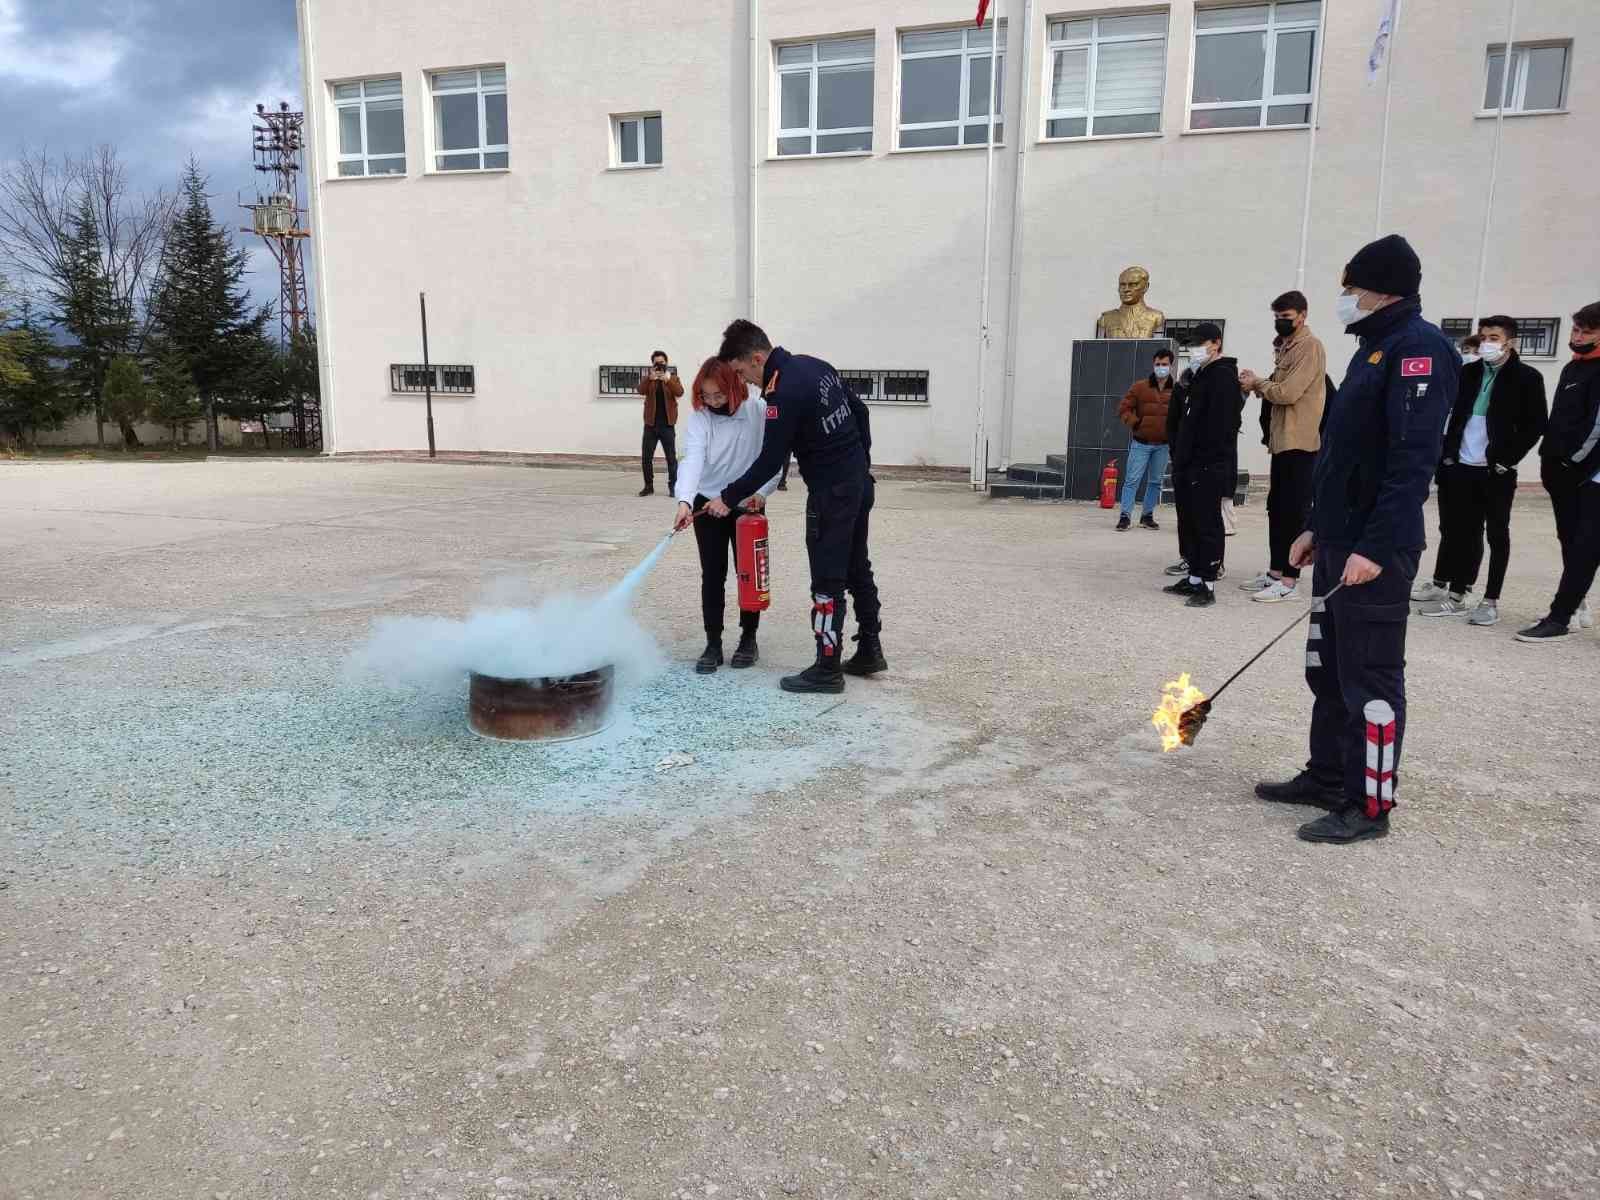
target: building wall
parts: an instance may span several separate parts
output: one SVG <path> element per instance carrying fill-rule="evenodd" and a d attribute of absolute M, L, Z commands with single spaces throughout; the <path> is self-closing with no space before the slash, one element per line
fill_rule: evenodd
<path fill-rule="evenodd" d="M 687 374 L 714 349 L 723 323 L 749 310 L 749 5 L 688 6 L 633 0 L 586 8 L 480 0 L 462 11 L 413 0 L 300 0 L 313 140 L 314 210 L 329 443 L 334 451 L 424 447 L 422 398 L 390 395 L 387 364 L 420 360 L 417 293 L 427 291 L 432 360 L 475 365 L 477 394 L 433 403 L 441 448 L 626 454 L 637 446 L 638 399 L 596 397 L 599 364 L 640 362 L 661 345 Z M 757 316 L 776 339 L 847 367 L 928 369 L 931 404 L 875 409 L 876 456 L 885 462 L 967 464 L 975 419 L 985 160 L 982 150 L 895 151 L 898 29 L 970 22 L 972 0 L 888 0 L 865 8 L 835 0 L 762 0 L 757 28 L 761 50 Z M 1019 0 L 1005 0 L 1008 143 L 997 152 L 986 422 L 991 460 L 1039 458 L 1064 444 L 1070 341 L 1092 335 L 1096 314 L 1116 303 L 1115 276 L 1134 262 L 1152 270 L 1150 302 L 1173 316 L 1226 318 L 1229 352 L 1263 373 L 1270 365 L 1271 297 L 1296 284 L 1308 130 L 1185 133 L 1194 0 L 1171 0 L 1161 136 L 1041 143 L 1048 17 L 1151 9 L 1151 5 L 1063 0 L 1035 6 L 1030 27 Z M 1408 0 L 1395 55 L 1388 198 L 1381 228 L 1410 236 L 1424 261 L 1424 307 L 1431 318 L 1471 315 L 1495 123 L 1478 117 L 1486 44 L 1503 39 L 1504 0 Z M 1594 297 L 1600 235 L 1582 213 L 1600 181 L 1591 159 L 1573 152 L 1600 106 L 1600 79 L 1587 55 L 1600 37 L 1600 7 L 1584 0 L 1521 4 L 1516 40 L 1574 39 L 1567 114 L 1507 119 L 1482 308 L 1561 318 Z M 1354 342 L 1326 324 L 1344 260 L 1373 234 L 1384 88 L 1365 79 L 1378 5 L 1329 0 L 1305 290 L 1333 363 L 1346 362 Z M 864 32 L 876 35 L 874 151 L 865 157 L 770 159 L 771 41 Z M 427 70 L 506 62 L 512 169 L 494 174 L 431 174 L 424 170 Z M 347 181 L 331 177 L 327 81 L 400 72 L 405 86 L 408 175 Z M 660 170 L 609 171 L 609 114 L 662 110 L 666 161 Z M 1010 314 L 1013 186 L 1020 151 L 1023 167 L 1017 312 Z M 1241 438 L 1246 466 L 1262 470 L 1266 459 L 1249 434 Z"/>
<path fill-rule="evenodd" d="M 68 422 L 61 430 L 41 431 L 38 436 L 38 444 L 46 446 L 94 446 L 97 442 L 97 429 L 94 417 L 92 413 L 81 415 Z M 171 428 L 146 422 L 137 422 L 134 431 L 144 445 L 165 445 L 170 443 Z M 243 442 L 238 422 L 227 418 L 219 418 L 219 434 L 224 445 L 238 445 Z M 205 444 L 205 427 L 203 422 L 195 422 L 186 429 L 180 428 L 180 444 Z M 121 446 L 120 427 L 109 421 L 106 426 L 106 445 Z"/>

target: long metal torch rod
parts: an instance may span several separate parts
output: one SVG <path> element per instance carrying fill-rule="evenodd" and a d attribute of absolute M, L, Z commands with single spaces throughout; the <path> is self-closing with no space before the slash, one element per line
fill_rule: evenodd
<path fill-rule="evenodd" d="M 1208 699 L 1208 703 L 1213 702 L 1235 681 L 1280 641 L 1296 628 L 1314 612 L 1316 603 L 1324 602 L 1345 585 L 1341 582 L 1322 597 L 1314 599 L 1310 608 L 1276 636 L 1227 680 Z"/>

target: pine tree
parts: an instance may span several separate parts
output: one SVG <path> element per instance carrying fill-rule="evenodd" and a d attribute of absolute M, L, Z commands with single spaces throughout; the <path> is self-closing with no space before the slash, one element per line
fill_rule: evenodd
<path fill-rule="evenodd" d="M 10 373 L 0 364 L 0 432 L 24 444 L 36 444 L 38 431 L 59 429 L 82 407 L 65 384 L 62 372 L 55 362 L 56 352 L 47 334 L 27 305 L 11 328 L 0 335 L 0 358 L 4 358 L 8 346 L 13 350 L 16 363 L 23 369 L 21 377 Z"/>
<path fill-rule="evenodd" d="M 109 420 L 116 421 L 122 428 L 128 429 L 147 414 L 147 398 L 143 375 L 138 362 L 130 356 L 119 355 L 109 363 L 103 395 L 103 410 Z M 127 443 L 128 446 L 137 445 L 135 441 Z"/>
<path fill-rule="evenodd" d="M 208 447 L 218 449 L 217 415 L 220 407 L 251 411 L 253 404 L 240 404 L 240 398 L 252 395 L 248 377 L 255 365 L 255 349 L 270 314 L 268 309 L 253 310 L 242 282 L 247 266 L 247 255 L 234 245 L 226 229 L 213 218 L 205 188 L 207 183 L 192 158 L 183 177 L 179 211 L 168 236 L 163 268 L 154 303 L 154 323 L 157 336 L 187 367 L 207 422 Z"/>
<path fill-rule="evenodd" d="M 192 372 L 187 362 L 169 347 L 154 346 L 154 362 L 152 383 L 149 393 L 149 419 L 169 429 L 173 448 L 177 448 L 180 431 L 204 416 L 195 391 Z"/>
<path fill-rule="evenodd" d="M 111 359 L 127 350 L 133 322 L 106 271 L 101 238 L 93 207 L 86 195 L 74 215 L 65 250 L 66 272 L 53 297 L 58 308 L 57 322 L 73 340 L 68 355 L 69 386 L 96 409 L 97 441 L 103 445 L 106 416 L 101 402 Z M 129 423 L 120 427 L 126 445 L 137 445 L 137 435 Z"/>

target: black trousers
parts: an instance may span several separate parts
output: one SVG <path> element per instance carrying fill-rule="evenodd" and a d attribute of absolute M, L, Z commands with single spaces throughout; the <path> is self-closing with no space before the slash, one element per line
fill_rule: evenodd
<path fill-rule="evenodd" d="M 1299 579 L 1300 570 L 1289 562 L 1289 553 L 1293 543 L 1306 529 L 1313 496 L 1315 452 L 1300 450 L 1283 450 L 1271 456 L 1269 491 L 1267 502 L 1269 521 L 1270 568 L 1290 580 Z"/>
<path fill-rule="evenodd" d="M 1541 461 L 1541 481 L 1551 499 L 1554 512 L 1558 541 L 1564 556 L 1576 527 L 1579 492 L 1586 478 L 1572 469 L 1561 466 L 1557 460 L 1544 457 Z"/>
<path fill-rule="evenodd" d="M 1362 804 L 1372 818 L 1392 807 L 1396 797 L 1397 771 L 1406 726 L 1405 649 L 1410 593 L 1421 551 L 1401 551 L 1379 565 L 1384 569 L 1374 581 L 1327 596 L 1341 576 L 1351 549 L 1319 546 L 1314 561 L 1312 610 L 1307 640 L 1306 678 L 1314 698 L 1307 772 L 1324 784 L 1342 787 L 1347 802 Z"/>
<path fill-rule="evenodd" d="M 838 660 L 847 607 L 845 593 L 851 579 L 851 567 L 856 551 L 867 479 L 864 471 L 858 476 L 809 488 L 806 511 L 806 539 L 813 597 L 812 621 L 820 658 Z M 864 530 L 860 537 L 860 554 L 866 560 L 866 540 Z"/>
<path fill-rule="evenodd" d="M 663 448 L 667 465 L 669 491 L 675 489 L 677 470 L 677 461 L 675 453 L 675 428 L 670 425 L 644 426 L 642 445 L 642 467 L 644 484 L 648 488 L 654 488 L 654 459 L 657 443 Z"/>
<path fill-rule="evenodd" d="M 725 592 L 730 560 L 736 544 L 736 524 L 740 514 L 736 509 L 728 517 L 718 518 L 706 513 L 692 522 L 702 570 L 701 593 L 704 625 L 709 641 L 720 642 L 724 626 Z M 740 611 L 739 624 L 742 631 L 754 632 L 759 627 L 760 613 Z M 698 494 L 692 507 L 697 511 L 703 507 L 708 498 Z"/>
<path fill-rule="evenodd" d="M 1464 594 L 1476 584 L 1483 557 L 1486 534 L 1489 548 L 1489 570 L 1483 596 L 1488 602 L 1499 599 L 1509 564 L 1511 512 L 1517 486 L 1516 472 L 1496 473 L 1492 467 L 1455 464 L 1441 466 L 1437 491 L 1441 517 L 1441 543 L 1435 570 L 1435 582 L 1456 594 Z"/>
<path fill-rule="evenodd" d="M 1567 539 L 1563 544 L 1563 571 L 1559 587 L 1551 608 L 1551 618 L 1563 624 L 1568 624 L 1585 599 L 1600 568 L 1600 483 L 1586 482 L 1576 489 L 1576 494 L 1571 503 L 1570 525 Z"/>
<path fill-rule="evenodd" d="M 866 480 L 852 542 L 848 572 L 847 586 L 856 606 L 856 620 L 860 634 L 876 636 L 881 633 L 881 602 L 871 562 L 868 542 L 871 512 L 875 504 L 875 479 L 869 474 Z"/>
<path fill-rule="evenodd" d="M 1181 498 L 1178 510 L 1180 551 L 1188 563 L 1191 575 L 1211 583 L 1217 579 L 1225 555 L 1226 535 L 1220 507 L 1223 498 L 1232 496 L 1234 483 L 1227 464 L 1183 468 L 1175 480 L 1176 493 Z"/>

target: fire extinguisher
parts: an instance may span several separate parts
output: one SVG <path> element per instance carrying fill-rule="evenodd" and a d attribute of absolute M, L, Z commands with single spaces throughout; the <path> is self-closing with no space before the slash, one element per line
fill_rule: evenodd
<path fill-rule="evenodd" d="M 736 521 L 736 571 L 738 583 L 738 600 L 741 611 L 755 613 L 763 612 L 770 607 L 770 568 L 767 517 L 758 513 L 746 513 Z"/>
<path fill-rule="evenodd" d="M 1107 463 L 1102 473 L 1100 500 L 1100 507 L 1106 509 L 1114 507 L 1117 502 L 1118 480 L 1118 469 L 1115 460 Z"/>

